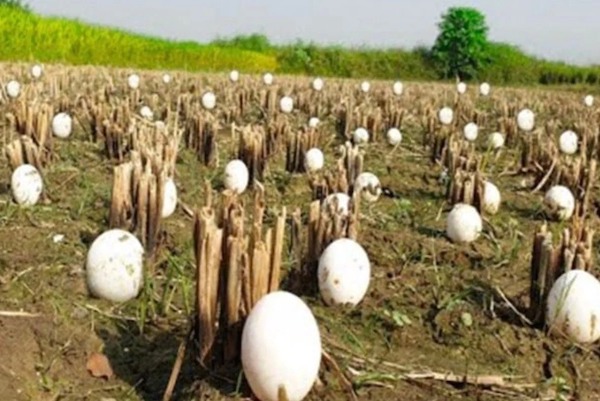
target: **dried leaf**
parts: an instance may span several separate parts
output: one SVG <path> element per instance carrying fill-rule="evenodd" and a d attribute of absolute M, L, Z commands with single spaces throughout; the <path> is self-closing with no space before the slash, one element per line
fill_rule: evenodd
<path fill-rule="evenodd" d="M 113 371 L 110 365 L 108 358 L 103 354 L 93 352 L 89 357 L 86 366 L 86 368 L 93 377 L 100 378 L 110 379 L 113 375 Z"/>

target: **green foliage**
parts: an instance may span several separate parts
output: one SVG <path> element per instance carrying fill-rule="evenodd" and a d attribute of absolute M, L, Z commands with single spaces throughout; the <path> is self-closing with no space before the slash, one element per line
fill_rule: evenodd
<path fill-rule="evenodd" d="M 17 9 L 26 12 L 31 12 L 31 8 L 28 4 L 21 0 L 0 0 L 0 7 L 7 7 Z"/>
<path fill-rule="evenodd" d="M 266 35 L 255 33 L 248 35 L 238 35 L 231 38 L 219 38 L 213 41 L 212 44 L 221 47 L 232 47 L 238 49 L 264 53 L 269 52 L 274 49 Z"/>
<path fill-rule="evenodd" d="M 433 57 L 439 66 L 441 74 L 445 77 L 457 76 L 462 79 L 476 76 L 477 72 L 486 62 L 488 58 L 488 41 L 487 37 L 488 29 L 484 15 L 476 9 L 468 7 L 451 7 L 442 17 L 441 21 L 438 25 L 440 31 L 432 50 Z"/>

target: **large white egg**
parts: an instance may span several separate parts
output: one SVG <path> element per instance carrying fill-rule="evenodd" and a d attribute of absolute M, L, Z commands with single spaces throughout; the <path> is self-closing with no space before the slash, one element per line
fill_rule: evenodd
<path fill-rule="evenodd" d="M 548 296 L 546 321 L 551 332 L 565 335 L 574 342 L 582 344 L 591 344 L 600 338 L 600 282 L 591 274 L 582 270 L 570 270 L 559 277 L 552 287 Z"/>
<path fill-rule="evenodd" d="M 535 116 L 533 112 L 529 109 L 522 109 L 517 116 L 517 123 L 519 128 L 524 131 L 532 131 L 534 127 L 535 121 Z"/>
<path fill-rule="evenodd" d="M 43 70 L 42 66 L 38 64 L 35 65 L 31 67 L 31 74 L 34 79 L 38 79 L 42 76 Z"/>
<path fill-rule="evenodd" d="M 28 206 L 32 206 L 37 203 L 41 195 L 43 188 L 43 181 L 40 173 L 33 165 L 23 164 L 16 168 L 13 172 L 11 178 L 11 189 L 14 199 L 19 205 Z"/>
<path fill-rule="evenodd" d="M 288 96 L 285 96 L 280 99 L 280 110 L 284 113 L 290 113 L 293 111 L 294 103 L 292 98 Z"/>
<path fill-rule="evenodd" d="M 480 95 L 484 96 L 488 96 L 491 88 L 489 83 L 485 82 L 481 84 L 479 89 Z"/>
<path fill-rule="evenodd" d="M 324 154 L 320 149 L 316 148 L 311 148 L 306 152 L 305 157 L 305 167 L 308 172 L 314 172 L 322 169 L 324 165 Z"/>
<path fill-rule="evenodd" d="M 224 183 L 226 188 L 231 190 L 239 194 L 243 193 L 246 189 L 248 185 L 249 181 L 249 172 L 247 167 L 243 161 L 239 160 L 232 160 L 226 165 L 225 172 L 225 176 Z"/>
<path fill-rule="evenodd" d="M 584 99 L 584 104 L 588 107 L 592 107 L 594 103 L 594 97 L 591 95 L 586 95 Z"/>
<path fill-rule="evenodd" d="M 329 208 L 333 206 L 336 201 L 337 203 L 337 208 L 333 210 L 343 216 L 348 216 L 349 212 L 350 201 L 350 197 L 345 193 L 339 192 L 341 193 L 334 193 L 327 196 L 323 202 L 322 207 L 325 210 L 329 210 Z"/>
<path fill-rule="evenodd" d="M 402 95 L 404 87 L 402 82 L 398 81 L 397 81 L 393 84 L 392 89 L 394 94 L 398 96 Z"/>
<path fill-rule="evenodd" d="M 87 254 L 86 269 L 86 276 L 88 287 L 93 296 L 115 302 L 123 302 L 135 298 L 141 289 L 143 281 L 143 247 L 139 240 L 130 232 L 119 229 L 111 229 L 103 233 L 94 240 Z"/>
<path fill-rule="evenodd" d="M 318 283 L 321 295 L 324 301 L 328 305 L 350 305 L 355 306 L 364 298 L 369 286 L 371 272 L 369 259 L 367 253 L 360 244 L 353 240 L 348 238 L 342 238 L 334 241 L 328 245 L 320 257 L 318 267 Z"/>
<path fill-rule="evenodd" d="M 499 190 L 496 185 L 488 181 L 484 182 L 483 196 L 482 207 L 485 212 L 489 214 L 497 214 L 501 201 L 501 195 Z"/>
<path fill-rule="evenodd" d="M 21 86 L 19 82 L 14 80 L 10 80 L 6 85 L 6 91 L 8 96 L 13 99 L 18 97 L 20 93 L 21 89 Z"/>
<path fill-rule="evenodd" d="M 64 112 L 56 114 L 53 118 L 51 126 L 53 134 L 57 137 L 63 139 L 69 137 L 72 131 L 72 119 L 70 115 Z"/>
<path fill-rule="evenodd" d="M 320 91 L 322 90 L 324 86 L 324 82 L 323 79 L 318 77 L 319 78 L 315 78 L 312 82 L 312 88 L 316 91 Z"/>
<path fill-rule="evenodd" d="M 154 116 L 153 112 L 150 108 L 149 106 L 142 106 L 140 110 L 140 115 L 144 118 L 150 120 L 152 120 Z"/>
<path fill-rule="evenodd" d="M 396 146 L 400 144 L 402 140 L 402 135 L 401 131 L 397 128 L 393 127 L 388 130 L 386 134 L 386 138 L 388 142 L 388 144 L 392 146 Z"/>
<path fill-rule="evenodd" d="M 316 128 L 318 127 L 320 123 L 320 119 L 316 117 L 312 117 L 309 119 L 308 126 L 311 128 Z"/>
<path fill-rule="evenodd" d="M 202 104 L 202 105 L 205 109 L 210 110 L 214 109 L 216 105 L 216 97 L 214 93 L 212 92 L 208 92 L 204 93 L 201 100 Z"/>
<path fill-rule="evenodd" d="M 438 111 L 438 118 L 440 122 L 444 125 L 449 125 L 452 123 L 453 119 L 454 116 L 453 111 L 450 107 L 444 107 Z"/>
<path fill-rule="evenodd" d="M 252 309 L 244 325 L 241 342 L 241 359 L 244 375 L 256 398 L 262 401 L 279 401 L 280 389 L 283 389 L 288 401 L 302 401 L 310 391 L 318 376 L 322 353 L 320 333 L 317 322 L 308 306 L 298 297 L 286 291 L 277 291 L 268 294 L 261 298 Z"/>
<path fill-rule="evenodd" d="M 499 149 L 503 147 L 505 142 L 505 136 L 498 132 L 493 132 L 495 133 L 490 134 L 488 138 L 488 142 L 490 147 L 493 149 Z"/>
<path fill-rule="evenodd" d="M 132 74 L 128 76 L 128 85 L 130 89 L 136 89 L 138 88 L 140 83 L 140 79 L 139 75 L 135 74 Z"/>
<path fill-rule="evenodd" d="M 382 191 L 380 182 L 377 176 L 369 172 L 362 172 L 356 179 L 354 185 L 354 191 L 360 194 L 361 198 L 362 199 L 368 202 L 373 202 L 377 201 Z"/>
<path fill-rule="evenodd" d="M 367 143 L 369 140 L 369 134 L 367 130 L 365 128 L 359 127 L 354 131 L 353 136 L 353 140 L 355 144 L 360 144 Z"/>
<path fill-rule="evenodd" d="M 482 231 L 482 219 L 476 208 L 467 204 L 459 203 L 453 207 L 447 218 L 446 233 L 452 242 L 459 243 L 468 243 L 477 239 Z"/>
<path fill-rule="evenodd" d="M 272 74 L 270 73 L 265 73 L 263 76 L 263 83 L 266 85 L 271 85 L 273 82 L 274 78 Z"/>
<path fill-rule="evenodd" d="M 166 73 L 162 76 L 163 83 L 165 84 L 169 84 L 171 82 L 172 78 L 170 74 Z"/>
<path fill-rule="evenodd" d="M 232 70 L 229 74 L 229 78 L 231 82 L 237 82 L 239 79 L 239 72 L 236 70 Z"/>
<path fill-rule="evenodd" d="M 364 93 L 366 93 L 370 91 L 371 84 L 367 81 L 363 81 L 360 86 L 361 91 Z"/>
<path fill-rule="evenodd" d="M 463 131 L 464 138 L 469 141 L 475 141 L 478 135 L 478 128 L 477 124 L 471 122 L 464 126 Z"/>
<path fill-rule="evenodd" d="M 457 91 L 459 94 L 463 94 L 466 93 L 467 87 L 466 83 L 462 82 L 459 82 L 457 85 Z"/>
<path fill-rule="evenodd" d="M 549 217 L 559 220 L 569 220 L 573 214 L 575 206 L 575 199 L 570 189 L 565 186 L 559 185 L 555 185 L 546 192 L 544 199 L 544 206 Z"/>
<path fill-rule="evenodd" d="M 167 178 L 164 184 L 163 201 L 161 215 L 164 219 L 170 216 L 175 212 L 177 204 L 177 189 L 173 178 Z"/>
<path fill-rule="evenodd" d="M 570 130 L 567 130 L 560 135 L 559 140 L 559 147 L 561 151 L 566 154 L 571 155 L 576 153 L 578 148 L 578 137 L 576 133 Z"/>

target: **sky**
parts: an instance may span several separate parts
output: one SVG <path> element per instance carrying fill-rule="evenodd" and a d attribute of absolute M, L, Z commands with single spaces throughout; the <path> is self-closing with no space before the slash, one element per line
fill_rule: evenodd
<path fill-rule="evenodd" d="M 172 39 L 207 42 L 218 37 L 227 37 L 239 34 L 263 33 L 276 43 L 288 43 L 300 39 L 323 44 L 364 45 L 375 47 L 399 47 L 409 49 L 418 45 L 432 45 L 437 34 L 437 25 L 443 12 L 451 6 L 472 6 L 484 13 L 488 23 L 490 40 L 513 43 L 530 54 L 552 60 L 560 60 L 581 65 L 600 63 L 600 42 L 597 37 L 600 0 L 485 0 L 456 2 L 444 0 L 173 0 L 29 0 L 25 1 L 39 14 L 70 17 L 93 23 L 117 27 L 140 33 Z"/>

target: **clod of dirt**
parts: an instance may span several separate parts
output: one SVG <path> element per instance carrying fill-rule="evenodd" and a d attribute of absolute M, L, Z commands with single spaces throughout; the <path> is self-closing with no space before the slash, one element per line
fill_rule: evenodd
<path fill-rule="evenodd" d="M 99 378 L 105 378 L 106 380 L 110 379 L 113 375 L 113 371 L 111 367 L 108 358 L 104 354 L 100 353 L 92 353 L 89 357 L 86 366 L 86 368 L 90 374 L 94 377 Z"/>

